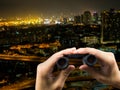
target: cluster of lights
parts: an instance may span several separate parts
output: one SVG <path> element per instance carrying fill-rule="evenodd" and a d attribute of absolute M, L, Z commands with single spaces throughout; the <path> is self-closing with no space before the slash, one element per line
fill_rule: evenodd
<path fill-rule="evenodd" d="M 28 18 L 30 19 L 26 18 L 25 19 L 19 18 L 14 19 L 16 20 L 4 20 L 0 19 L 0 26 L 14 26 L 25 25 L 34 24 L 32 25 L 37 24 L 41 24 L 43 21 L 43 19 L 39 17 L 35 18 Z"/>
<path fill-rule="evenodd" d="M 0 27 L 3 26 L 13 26 L 26 25 L 30 25 L 33 24 L 31 25 L 39 24 L 43 24 L 47 25 L 54 24 L 60 24 L 64 23 L 63 17 L 58 17 L 60 18 L 56 17 L 53 16 L 49 18 L 35 17 L 33 16 L 29 16 L 24 18 L 16 17 L 11 19 L 11 18 L 6 19 L 2 18 L 0 18 Z M 68 19 L 68 17 L 64 19 L 68 20 L 66 22 L 74 21 L 73 20 L 73 18 L 69 17 Z"/>
<path fill-rule="evenodd" d="M 44 19 L 43 25 L 44 24 L 61 24 L 63 22 L 59 20 L 48 19 Z"/>

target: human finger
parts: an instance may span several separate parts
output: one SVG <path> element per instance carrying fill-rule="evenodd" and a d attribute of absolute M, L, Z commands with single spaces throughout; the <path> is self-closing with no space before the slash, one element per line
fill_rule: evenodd
<path fill-rule="evenodd" d="M 50 71 L 50 70 L 54 68 L 55 64 L 57 61 L 58 59 L 59 61 L 59 57 L 60 58 L 67 54 L 73 54 L 76 49 L 77 48 L 67 48 L 69 49 L 62 50 L 58 52 L 53 55 L 47 60 L 44 62 L 45 68 L 46 66 L 45 72 L 46 70 L 46 73 Z"/>
<path fill-rule="evenodd" d="M 96 78 L 101 78 L 102 77 L 102 73 L 101 75 L 100 71 L 98 71 L 92 67 L 90 67 L 84 64 L 85 65 L 81 65 L 79 68 L 80 70 L 88 72 L 93 78 L 98 79 Z"/>
<path fill-rule="evenodd" d="M 86 47 L 88 48 L 80 48 L 75 51 L 75 53 L 80 54 L 91 54 L 95 56 L 95 57 L 99 59 L 100 62 L 109 63 L 112 57 L 113 59 L 114 57 L 113 53 L 107 52 L 102 51 L 94 48 L 90 48 Z"/>
<path fill-rule="evenodd" d="M 59 86 L 63 86 L 66 80 L 69 75 L 75 68 L 73 65 L 69 65 L 67 69 L 61 71 L 55 82 L 55 85 Z"/>

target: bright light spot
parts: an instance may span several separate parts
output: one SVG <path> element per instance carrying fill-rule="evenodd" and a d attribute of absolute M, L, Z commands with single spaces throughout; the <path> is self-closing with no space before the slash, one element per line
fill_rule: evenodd
<path fill-rule="evenodd" d="M 44 19 L 44 24 L 50 24 L 50 19 Z"/>

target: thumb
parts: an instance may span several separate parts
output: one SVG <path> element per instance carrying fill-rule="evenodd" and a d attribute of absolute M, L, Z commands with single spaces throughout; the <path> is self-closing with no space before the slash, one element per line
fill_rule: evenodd
<path fill-rule="evenodd" d="M 63 85 L 63 87 L 66 80 L 69 75 L 75 68 L 73 65 L 69 65 L 67 69 L 61 71 L 60 74 L 57 79 L 56 82 L 57 85 L 61 86 Z M 59 84 L 60 84 L 61 85 L 59 85 Z"/>

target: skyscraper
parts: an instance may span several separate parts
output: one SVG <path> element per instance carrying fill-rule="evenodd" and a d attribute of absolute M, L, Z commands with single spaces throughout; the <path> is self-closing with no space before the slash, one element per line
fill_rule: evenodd
<path fill-rule="evenodd" d="M 74 16 L 74 23 L 77 24 L 81 23 L 81 19 L 80 15 L 76 15 L 78 16 Z"/>
<path fill-rule="evenodd" d="M 120 10 L 117 10 L 111 9 L 107 11 L 103 11 L 101 14 L 101 18 L 102 22 L 101 20 L 102 24 L 102 35 L 101 33 L 102 36 L 101 41 L 104 42 L 111 42 L 118 43 L 120 41 L 119 36 L 120 38 Z"/>
<path fill-rule="evenodd" d="M 99 16 L 97 12 L 95 12 L 94 11 L 92 20 L 94 24 L 98 24 L 98 20 Z"/>
<path fill-rule="evenodd" d="M 91 18 L 92 20 L 91 13 L 90 11 L 85 11 L 83 15 L 83 22 L 86 26 L 87 25 L 91 24 Z"/>

